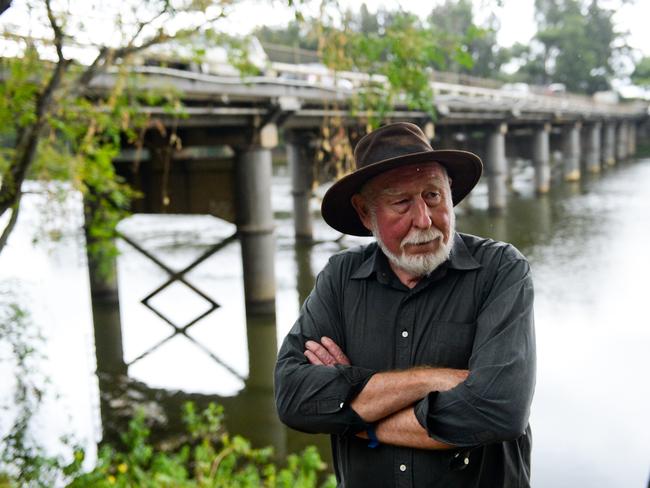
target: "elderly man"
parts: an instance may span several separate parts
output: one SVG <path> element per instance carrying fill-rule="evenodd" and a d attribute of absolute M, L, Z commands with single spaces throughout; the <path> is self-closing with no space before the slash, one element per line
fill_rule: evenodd
<path fill-rule="evenodd" d="M 531 437 L 528 419 L 535 381 L 535 356 L 532 283 L 528 261 L 511 245 L 455 232 L 454 206 L 468 194 L 480 178 L 482 167 L 479 157 L 465 151 L 433 150 L 421 130 L 413 124 L 397 123 L 380 128 L 361 139 L 355 149 L 356 171 L 333 184 L 322 203 L 322 215 L 330 226 L 349 235 L 373 235 L 377 242 L 331 256 L 279 352 L 275 375 L 277 409 L 283 422 L 300 431 L 331 434 L 335 473 L 340 487 L 524 487 L 530 484 Z"/>

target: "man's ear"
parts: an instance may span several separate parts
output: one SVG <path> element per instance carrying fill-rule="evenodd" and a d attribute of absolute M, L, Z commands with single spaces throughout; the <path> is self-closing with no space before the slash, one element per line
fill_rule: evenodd
<path fill-rule="evenodd" d="M 357 193 L 351 197 L 351 203 L 358 215 L 363 225 L 370 231 L 372 231 L 372 220 L 370 215 L 370 211 L 368 203 L 364 197 Z"/>

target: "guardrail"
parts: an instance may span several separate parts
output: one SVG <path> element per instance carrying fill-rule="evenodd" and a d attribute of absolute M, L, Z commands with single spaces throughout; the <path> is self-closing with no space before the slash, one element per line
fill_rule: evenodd
<path fill-rule="evenodd" d="M 565 93 L 543 94 L 446 82 L 433 79 L 431 83 L 436 105 L 444 110 L 452 110 L 461 106 L 475 108 L 479 110 L 508 110 L 515 118 L 521 112 L 570 113 L 596 116 L 600 115 L 639 116 L 648 114 L 648 104 L 643 102 L 621 103 L 609 103 L 595 100 L 589 96 Z M 344 71 L 335 72 L 322 65 L 296 65 L 288 63 L 273 62 L 268 64 L 262 76 L 244 77 L 229 75 L 215 75 L 155 66 L 139 66 L 134 68 L 134 72 L 173 79 L 201 82 L 214 87 L 215 91 L 219 85 L 227 92 L 229 87 L 241 89 L 242 85 L 247 86 L 250 93 L 254 92 L 257 86 L 261 94 L 266 86 L 282 87 L 287 90 L 293 88 L 316 89 L 321 93 L 325 92 L 338 99 L 348 98 L 358 89 L 371 83 L 383 84 L 389 81 L 383 75 Z M 438 73 L 432 72 L 432 78 Z"/>

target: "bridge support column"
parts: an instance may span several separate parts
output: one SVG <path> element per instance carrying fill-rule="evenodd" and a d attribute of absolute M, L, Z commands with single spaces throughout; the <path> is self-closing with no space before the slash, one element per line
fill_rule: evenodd
<path fill-rule="evenodd" d="M 90 203 L 84 202 L 86 244 L 88 264 L 91 301 L 95 342 L 95 352 L 98 372 L 113 374 L 127 374 L 127 368 L 123 356 L 123 346 L 117 274 L 116 257 L 104 257 L 100 261 L 98 257 L 88 251 L 93 245 L 99 244 L 98 238 L 92 236 L 89 225 L 94 206 Z"/>
<path fill-rule="evenodd" d="M 616 161 L 615 154 L 615 142 L 616 138 L 615 133 L 615 124 L 611 122 L 604 123 L 602 158 L 602 166 L 610 166 L 614 165 Z"/>
<path fill-rule="evenodd" d="M 487 148 L 487 157 L 486 164 L 487 168 L 488 196 L 489 208 L 492 210 L 501 210 L 506 206 L 507 198 L 507 178 L 508 174 L 507 165 L 507 161 L 505 155 L 505 136 L 507 132 L 507 125 L 503 123 L 495 126 L 488 135 Z"/>
<path fill-rule="evenodd" d="M 600 166 L 601 156 L 600 152 L 601 146 L 601 122 L 595 122 L 588 127 L 585 148 L 585 155 L 584 160 L 587 171 L 594 174 L 600 172 Z"/>
<path fill-rule="evenodd" d="M 550 145 L 549 136 L 551 127 L 550 124 L 545 124 L 535 129 L 533 145 L 533 160 L 535 172 L 535 186 L 536 190 L 540 195 L 548 192 L 550 188 L 550 178 L 551 174 L 550 167 Z"/>
<path fill-rule="evenodd" d="M 636 154 L 636 124 L 633 120 L 628 123 L 628 156 L 631 157 Z"/>
<path fill-rule="evenodd" d="M 627 135 L 627 122 L 622 121 L 617 125 L 616 138 L 616 160 L 620 162 L 627 159 L 628 148 Z"/>
<path fill-rule="evenodd" d="M 288 164 L 291 172 L 294 216 L 294 229 L 296 239 L 300 239 L 311 240 L 313 236 L 312 223 L 312 219 L 310 211 L 311 190 L 313 178 L 313 174 L 311 165 L 306 153 L 307 151 L 305 144 L 301 144 L 294 138 L 286 143 Z"/>
<path fill-rule="evenodd" d="M 580 132 L 581 124 L 578 122 L 567 125 L 563 130 L 563 176 L 565 181 L 576 181 L 580 179 Z"/>
<path fill-rule="evenodd" d="M 237 227 L 240 238 L 242 254 L 246 308 L 248 314 L 275 313 L 275 274 L 274 270 L 275 246 L 273 215 L 271 204 L 272 162 L 270 149 L 253 146 L 242 150 L 238 154 L 238 160 L 235 165 L 235 182 L 237 209 Z"/>

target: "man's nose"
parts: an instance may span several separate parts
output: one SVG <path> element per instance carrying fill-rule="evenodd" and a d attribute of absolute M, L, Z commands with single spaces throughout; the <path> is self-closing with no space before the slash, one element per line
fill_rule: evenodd
<path fill-rule="evenodd" d="M 421 197 L 416 199 L 412 209 L 413 217 L 413 226 L 422 229 L 427 229 L 431 227 L 432 223 L 429 213 L 429 209 L 425 201 Z"/>

